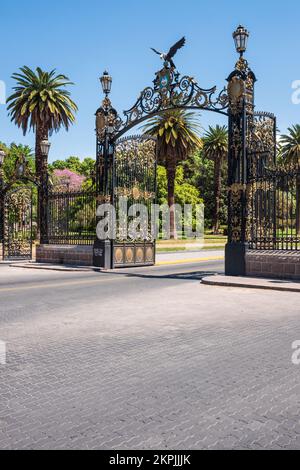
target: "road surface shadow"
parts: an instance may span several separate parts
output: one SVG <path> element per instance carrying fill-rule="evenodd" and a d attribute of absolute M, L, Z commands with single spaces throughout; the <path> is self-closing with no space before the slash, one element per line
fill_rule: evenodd
<path fill-rule="evenodd" d="M 136 273 L 124 271 L 120 270 L 120 271 L 109 272 L 109 274 L 117 276 L 119 275 L 131 278 L 157 279 L 164 279 L 193 280 L 197 280 L 201 281 L 203 277 L 208 277 L 206 276 L 214 275 L 223 274 L 223 271 L 219 270 L 213 271 L 204 271 L 200 270 L 188 272 L 170 273 L 142 273 L 140 272 Z"/>

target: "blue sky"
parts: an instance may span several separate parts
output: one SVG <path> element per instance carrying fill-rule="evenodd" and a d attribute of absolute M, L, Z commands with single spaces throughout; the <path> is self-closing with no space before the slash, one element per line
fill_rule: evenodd
<path fill-rule="evenodd" d="M 232 32 L 240 22 L 251 31 L 247 57 L 258 79 L 256 86 L 256 100 L 257 110 L 274 112 L 278 117 L 278 126 L 284 132 L 289 125 L 300 122 L 300 106 L 292 103 L 292 82 L 300 79 L 299 30 L 300 0 L 273 1 L 269 0 L 253 0 L 249 2 L 230 0 L 151 0 L 108 0 L 54 0 L 46 3 L 36 0 L 19 1 L 13 0 L 1 4 L 1 66 L 0 79 L 6 83 L 8 95 L 13 84 L 10 76 L 22 65 L 47 69 L 55 68 L 60 72 L 67 74 L 76 85 L 72 88 L 72 95 L 79 107 L 76 123 L 68 133 L 63 130 L 51 137 L 52 145 L 50 159 L 65 158 L 70 155 L 91 156 L 95 155 L 94 114 L 102 99 L 98 78 L 107 67 L 113 77 L 113 89 L 111 97 L 114 105 L 120 112 L 131 107 L 142 89 L 152 83 L 155 71 L 160 67 L 160 59 L 149 50 L 151 46 L 164 50 L 183 35 L 187 38 L 187 46 L 177 54 L 176 65 L 181 73 L 194 76 L 201 87 L 206 88 L 216 85 L 221 89 L 226 83 L 226 78 L 232 70 L 237 59 L 232 38 Z M 23 137 L 22 132 L 10 122 L 4 105 L 0 105 L 0 140 L 9 143 L 14 141 L 34 146 L 33 133 Z M 218 114 L 203 112 L 200 117 L 202 126 L 225 122 Z"/>

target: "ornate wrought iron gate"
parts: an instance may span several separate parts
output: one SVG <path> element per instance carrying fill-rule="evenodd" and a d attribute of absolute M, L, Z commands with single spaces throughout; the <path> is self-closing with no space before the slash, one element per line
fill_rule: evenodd
<path fill-rule="evenodd" d="M 117 142 L 115 154 L 113 187 L 114 206 L 116 209 L 117 221 L 119 225 L 116 238 L 113 248 L 113 267 L 117 267 L 137 265 L 153 265 L 155 262 L 155 243 L 154 236 L 151 229 L 151 205 L 155 202 L 156 196 L 156 140 L 150 137 L 137 135 L 121 139 Z M 147 209 L 147 213 L 137 233 L 132 233 L 130 229 L 130 216 L 121 213 L 122 206 L 126 204 L 128 208 L 142 206 Z"/>
<path fill-rule="evenodd" d="M 32 258 L 33 234 L 33 192 L 31 187 L 19 187 L 6 193 L 4 197 L 4 222 L 3 226 L 4 230 L 3 249 L 3 260 L 27 260 Z"/>
<path fill-rule="evenodd" d="M 119 140 L 114 144 L 106 145 L 99 141 L 96 168 L 97 180 L 96 185 L 98 194 L 97 201 L 98 207 L 102 204 L 111 204 L 115 211 L 116 219 L 116 230 L 114 236 L 96 240 L 94 247 L 94 264 L 99 267 L 112 268 L 140 265 L 153 265 L 155 261 L 155 241 L 151 229 L 151 205 L 155 202 L 156 196 L 156 140 L 148 136 L 131 136 Z M 129 208 L 137 208 L 142 206 L 147 209 L 146 220 L 146 226 L 142 223 L 141 227 L 132 234 L 130 226 L 131 217 L 128 212 Z"/>
<path fill-rule="evenodd" d="M 261 250 L 284 250 L 295 251 L 300 249 L 300 169 L 298 164 L 286 163 L 280 166 L 276 160 L 276 119 L 274 115 L 266 113 L 255 113 L 251 127 L 250 141 L 248 159 L 248 174 L 247 237 L 250 249 Z"/>

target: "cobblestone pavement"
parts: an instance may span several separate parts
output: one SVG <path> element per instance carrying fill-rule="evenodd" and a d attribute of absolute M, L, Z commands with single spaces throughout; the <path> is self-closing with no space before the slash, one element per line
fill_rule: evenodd
<path fill-rule="evenodd" d="M 0 266 L 0 340 L 7 342 L 7 365 L 0 365 L 0 449 L 6 449 L 221 449 L 300 449 L 300 367 L 292 364 L 292 343 L 300 337 L 300 294 L 207 286 L 200 285 L 199 279 L 204 272 L 220 268 L 221 264 L 203 263 L 200 273 L 195 272 L 195 266 L 151 269 L 111 274 L 33 272 Z"/>

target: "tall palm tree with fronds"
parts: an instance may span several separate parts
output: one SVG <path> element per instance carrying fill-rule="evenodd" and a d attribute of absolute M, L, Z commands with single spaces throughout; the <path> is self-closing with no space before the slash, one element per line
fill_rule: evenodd
<path fill-rule="evenodd" d="M 299 168 L 300 166 L 300 125 L 296 124 L 289 128 L 288 129 L 288 134 L 281 135 L 280 144 L 280 150 L 281 160 L 284 165 L 292 165 Z M 296 217 L 297 235 L 300 235 L 300 177 L 297 175 L 296 190 Z"/>
<path fill-rule="evenodd" d="M 194 117 L 194 113 L 179 109 L 166 111 L 160 115 L 153 117 L 144 127 L 144 133 L 157 137 L 158 151 L 158 163 L 166 167 L 168 183 L 168 203 L 170 210 L 170 238 L 176 238 L 176 233 L 175 212 L 174 208 L 175 202 L 175 184 L 176 170 L 179 163 L 185 160 L 192 151 L 202 147 L 202 142 L 197 133 L 199 130 L 199 124 Z"/>
<path fill-rule="evenodd" d="M 227 127 L 218 125 L 215 127 L 209 126 L 208 130 L 205 134 L 203 140 L 203 151 L 206 158 L 213 160 L 214 164 L 214 212 L 212 224 L 213 224 L 213 233 L 218 235 L 220 227 L 220 206 L 222 182 L 222 168 L 228 152 L 228 134 Z"/>
<path fill-rule="evenodd" d="M 27 66 L 23 66 L 18 73 L 14 73 L 11 77 L 15 80 L 16 85 L 13 89 L 14 93 L 7 99 L 9 114 L 12 120 L 17 126 L 23 130 L 24 136 L 31 128 L 35 133 L 35 137 L 36 143 L 35 148 L 36 170 L 38 174 L 41 163 L 41 141 L 47 138 L 53 131 L 57 132 L 63 126 L 67 131 L 70 126 L 75 120 L 75 113 L 78 109 L 76 104 L 72 101 L 69 91 L 65 88 L 73 83 L 66 76 L 61 74 L 57 74 L 55 69 L 49 72 L 44 72 L 41 68 L 37 68 L 35 72 Z"/>
<path fill-rule="evenodd" d="M 289 128 L 288 129 L 289 134 L 282 135 L 280 141 L 280 147 L 282 159 L 284 163 L 291 164 L 300 164 L 300 125 L 296 124 Z"/>

